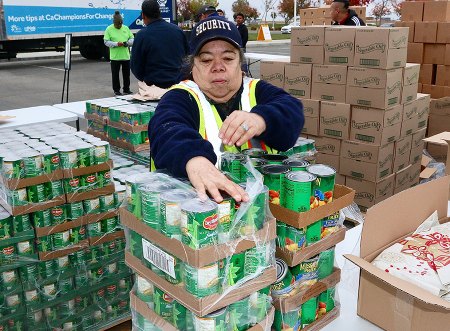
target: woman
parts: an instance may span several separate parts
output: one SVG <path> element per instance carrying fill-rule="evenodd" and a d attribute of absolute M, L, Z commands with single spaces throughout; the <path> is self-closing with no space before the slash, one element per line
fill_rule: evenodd
<path fill-rule="evenodd" d="M 248 201 L 248 196 L 240 186 L 232 182 L 215 167 L 218 155 L 225 150 L 237 151 L 250 146 L 248 141 L 254 138 L 262 145 L 283 151 L 293 147 L 305 122 L 301 102 L 284 91 L 265 82 L 244 77 L 241 68 L 244 58 L 241 48 L 242 44 L 240 35 L 235 25 L 222 17 L 214 16 L 200 21 L 193 30 L 190 45 L 192 54 L 190 59 L 191 79 L 176 85 L 163 96 L 149 125 L 149 136 L 151 144 L 151 154 L 156 168 L 166 168 L 173 176 L 188 177 L 201 198 L 205 199 L 207 190 L 217 203 L 223 200 L 218 190 L 224 190 L 237 201 Z M 254 139 L 251 146 L 255 147 Z"/>

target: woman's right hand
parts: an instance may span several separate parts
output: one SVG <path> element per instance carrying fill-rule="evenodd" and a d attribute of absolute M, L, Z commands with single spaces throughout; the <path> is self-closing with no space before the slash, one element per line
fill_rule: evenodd
<path fill-rule="evenodd" d="M 186 165 L 186 169 L 188 177 L 191 183 L 196 190 L 200 199 L 203 200 L 208 200 L 207 191 L 217 203 L 219 203 L 224 200 L 219 191 L 220 190 L 227 192 L 232 198 L 238 202 L 245 202 L 249 201 L 249 196 L 242 187 L 230 180 L 223 174 L 205 157 L 198 156 L 190 159 Z"/>

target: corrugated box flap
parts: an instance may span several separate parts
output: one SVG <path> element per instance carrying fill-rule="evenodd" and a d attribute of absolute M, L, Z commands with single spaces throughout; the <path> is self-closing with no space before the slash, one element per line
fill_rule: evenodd
<path fill-rule="evenodd" d="M 368 209 L 363 227 L 361 239 L 361 257 L 365 257 L 378 249 L 394 241 L 408 233 L 414 232 L 421 223 L 437 209 L 439 220 L 447 216 L 449 185 L 450 177 L 446 176 L 430 182 L 416 186 L 412 188 L 399 193 L 383 201 Z"/>
<path fill-rule="evenodd" d="M 374 266 L 369 262 L 359 257 L 349 254 L 345 254 L 344 257 L 352 262 L 375 277 L 381 280 L 387 284 L 394 287 L 400 291 L 407 293 L 412 296 L 418 300 L 428 304 L 435 305 L 450 311 L 450 302 L 444 300 L 417 286 L 413 284 L 392 275 Z"/>

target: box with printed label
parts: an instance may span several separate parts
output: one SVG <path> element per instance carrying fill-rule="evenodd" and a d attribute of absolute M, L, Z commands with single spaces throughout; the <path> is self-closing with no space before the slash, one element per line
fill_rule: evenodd
<path fill-rule="evenodd" d="M 388 176 L 380 181 L 376 182 L 372 182 L 351 177 L 346 177 L 347 184 L 355 189 L 355 202 L 358 206 L 364 210 L 389 197 L 393 195 L 394 191 L 395 178 L 395 174 L 391 174 L 393 175 Z"/>
<path fill-rule="evenodd" d="M 315 82 L 321 83 L 338 84 L 345 85 L 347 81 L 347 67 L 339 65 L 318 65 L 314 64 L 312 71 L 312 81 Z"/>
<path fill-rule="evenodd" d="M 341 156 L 349 159 L 367 162 L 370 163 L 376 163 L 381 160 L 385 160 L 394 157 L 394 143 L 389 143 L 385 145 L 381 146 L 372 145 L 359 142 L 351 141 L 342 141 L 341 150 Z"/>
<path fill-rule="evenodd" d="M 401 94 L 402 90 L 401 81 L 399 80 L 391 86 L 389 86 L 383 89 L 375 88 L 367 88 L 363 87 L 349 86 L 346 91 L 346 103 L 354 105 L 381 109 L 385 109 L 392 106 L 399 105 L 401 100 Z"/>
<path fill-rule="evenodd" d="M 355 33 L 355 29 L 351 27 L 339 26 L 341 27 L 325 27 L 325 41 L 324 45 L 325 53 L 324 64 L 334 64 L 351 66 L 353 65 L 354 57 Z"/>
<path fill-rule="evenodd" d="M 450 116 L 450 96 L 438 100 L 432 99 L 430 102 L 430 114 L 444 116 Z"/>
<path fill-rule="evenodd" d="M 305 116 L 308 117 L 319 117 L 320 103 L 320 101 L 318 100 L 306 99 L 300 98 L 301 101 L 303 105 L 303 111 Z"/>
<path fill-rule="evenodd" d="M 426 136 L 426 128 L 423 128 L 414 133 L 412 139 L 412 148 L 416 148 L 418 147 L 423 148 L 424 144 L 423 140 Z"/>
<path fill-rule="evenodd" d="M 408 42 L 407 51 L 407 62 L 414 63 L 423 63 L 424 49 L 424 44 L 422 43 L 418 43 Z"/>
<path fill-rule="evenodd" d="M 340 171 L 339 156 L 335 155 L 325 154 L 321 153 L 317 153 L 316 156 L 316 163 L 319 164 L 324 164 L 328 165 L 332 167 L 339 173 Z"/>
<path fill-rule="evenodd" d="M 426 84 L 432 84 L 433 80 L 433 65 L 431 64 L 421 64 L 419 76 L 419 83 Z"/>
<path fill-rule="evenodd" d="M 401 27 L 397 28 L 374 28 L 367 27 L 363 28 L 357 28 L 355 38 L 355 51 L 354 66 L 369 67 L 385 69 L 404 67 L 406 63 L 407 55 L 408 33 L 408 28 Z"/>
<path fill-rule="evenodd" d="M 402 187 L 409 183 L 409 170 L 411 166 L 409 164 L 408 166 L 399 171 L 398 170 L 395 174 L 395 188 Z"/>
<path fill-rule="evenodd" d="M 403 69 L 403 83 L 402 81 L 403 86 L 415 84 L 419 82 L 419 77 L 421 66 L 420 64 L 414 63 L 406 63 L 406 65 Z"/>
<path fill-rule="evenodd" d="M 438 99 L 443 98 L 450 95 L 450 87 L 434 85 L 422 84 L 422 88 L 421 92 L 424 93 L 430 94 L 431 98 Z"/>
<path fill-rule="evenodd" d="M 305 117 L 305 122 L 304 126 L 302 130 L 302 134 L 315 135 L 317 136 L 319 133 L 319 117 Z"/>
<path fill-rule="evenodd" d="M 323 46 L 324 42 L 325 26 L 301 26 L 299 27 L 293 27 L 291 31 L 291 46 Z"/>
<path fill-rule="evenodd" d="M 415 164 L 419 162 L 420 163 L 422 157 L 424 146 L 417 146 L 419 147 L 414 147 L 411 149 L 409 161 L 410 164 Z"/>
<path fill-rule="evenodd" d="M 353 177 L 370 181 L 375 182 L 379 181 L 384 178 L 392 174 L 393 154 L 391 154 L 384 160 L 380 160 L 376 163 L 371 163 L 345 158 L 341 156 L 340 161 L 340 173 L 343 175 Z"/>
<path fill-rule="evenodd" d="M 441 65 L 445 64 L 446 49 L 446 45 L 444 44 L 424 44 L 424 48 L 423 63 L 428 64 L 441 64 Z"/>
<path fill-rule="evenodd" d="M 418 1 L 416 2 L 406 1 L 402 3 L 401 20 L 402 21 L 422 21 L 423 15 L 424 6 L 424 2 L 420 2 Z"/>
<path fill-rule="evenodd" d="M 396 172 L 404 168 L 408 165 L 409 165 L 410 154 L 412 146 L 412 135 L 409 135 L 405 137 L 400 139 L 395 142 L 395 154 L 393 167 L 393 171 Z"/>
<path fill-rule="evenodd" d="M 336 84 L 329 84 L 325 83 L 313 82 L 311 90 L 311 98 L 313 99 L 343 103 L 345 103 L 346 85 Z"/>
<path fill-rule="evenodd" d="M 311 84 L 311 74 L 312 64 L 286 63 L 285 66 L 285 74 L 284 89 L 293 96 L 300 97 L 310 98 Z"/>
<path fill-rule="evenodd" d="M 350 105 L 342 103 L 336 103 L 332 102 L 322 101 L 321 103 L 319 132 L 321 136 L 325 136 L 333 138 L 342 139 L 348 139 L 349 135 L 350 115 L 351 110 Z"/>
<path fill-rule="evenodd" d="M 334 155 L 340 155 L 341 145 L 341 140 L 327 137 L 312 137 L 315 141 L 315 146 L 316 150 L 320 153 Z"/>
<path fill-rule="evenodd" d="M 426 1 L 424 4 L 423 17 L 423 21 L 431 21 L 446 22 L 450 21 L 450 2 L 446 1 Z"/>
<path fill-rule="evenodd" d="M 401 126 L 400 137 L 402 138 L 412 134 L 418 130 L 418 126 L 419 120 L 418 116 L 402 121 Z"/>
<path fill-rule="evenodd" d="M 450 22 L 438 22 L 437 35 L 436 39 L 436 43 L 450 44 Z"/>
<path fill-rule="evenodd" d="M 260 78 L 278 87 L 283 88 L 284 84 L 285 75 L 284 68 L 287 61 L 261 61 L 260 66 Z"/>
<path fill-rule="evenodd" d="M 324 62 L 324 50 L 323 46 L 297 46 L 291 45 L 290 56 L 290 62 L 293 63 L 321 64 L 325 63 Z"/>
<path fill-rule="evenodd" d="M 414 39 L 410 41 L 426 43 L 435 43 L 436 41 L 438 22 L 415 22 L 415 28 Z"/>
<path fill-rule="evenodd" d="M 377 145 L 383 145 L 396 140 L 400 137 L 401 123 L 403 109 L 401 105 L 390 108 L 386 111 L 378 109 L 352 106 L 352 116 L 350 134 L 350 140 L 352 140 L 369 143 Z"/>
<path fill-rule="evenodd" d="M 446 86 L 450 86 L 450 66 L 446 65 L 439 65 L 437 66 L 436 81 L 436 85 Z"/>
<path fill-rule="evenodd" d="M 411 43 L 414 39 L 415 27 L 415 23 L 417 22 L 411 21 L 397 21 L 393 24 L 395 24 L 395 27 L 408 27 L 409 29 L 408 39 Z"/>
<path fill-rule="evenodd" d="M 426 112 L 429 113 L 430 96 L 431 95 L 427 94 L 418 93 L 416 99 L 409 102 L 406 102 L 403 106 L 403 121 L 405 121 L 417 116 L 420 113 Z"/>
<path fill-rule="evenodd" d="M 401 99 L 401 103 L 404 104 L 405 102 L 409 102 L 414 100 L 417 98 L 418 84 L 419 83 L 415 83 L 415 84 L 403 86 L 402 90 Z"/>
<path fill-rule="evenodd" d="M 402 69 L 400 68 L 387 70 L 381 69 L 377 69 L 357 67 L 349 67 L 348 70 L 347 81 L 347 85 L 351 86 L 383 89 L 390 88 L 399 84 L 402 85 Z"/>

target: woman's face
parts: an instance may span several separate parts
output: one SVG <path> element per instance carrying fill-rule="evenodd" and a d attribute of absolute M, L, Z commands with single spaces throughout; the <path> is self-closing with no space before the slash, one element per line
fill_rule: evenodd
<path fill-rule="evenodd" d="M 242 74 L 240 61 L 239 50 L 226 41 L 220 40 L 213 40 L 205 44 L 201 49 L 198 55 L 194 59 L 194 63 L 192 71 L 193 79 L 204 93 L 210 98 L 219 103 L 227 102 L 240 88 L 242 81 Z"/>

